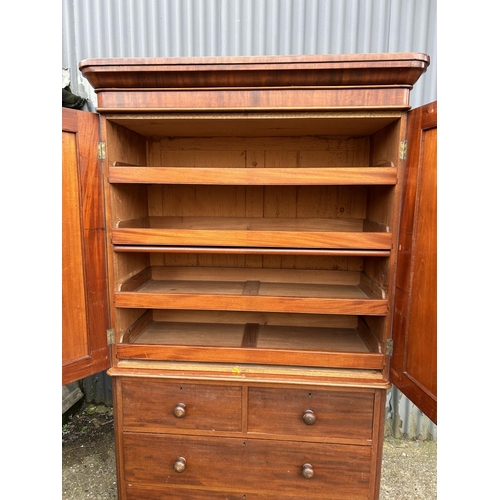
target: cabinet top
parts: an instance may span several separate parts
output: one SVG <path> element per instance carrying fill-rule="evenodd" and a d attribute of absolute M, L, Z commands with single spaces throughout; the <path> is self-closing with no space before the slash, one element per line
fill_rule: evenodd
<path fill-rule="evenodd" d="M 78 67 L 96 91 L 103 89 L 120 89 L 145 88 L 149 89 L 231 87 L 283 87 L 294 86 L 315 87 L 319 86 L 336 87 L 365 86 L 403 86 L 411 88 L 427 68 L 431 58 L 425 54 L 412 52 L 410 53 L 386 53 L 323 55 L 267 56 L 215 57 L 147 58 L 126 58 L 84 59 Z"/>

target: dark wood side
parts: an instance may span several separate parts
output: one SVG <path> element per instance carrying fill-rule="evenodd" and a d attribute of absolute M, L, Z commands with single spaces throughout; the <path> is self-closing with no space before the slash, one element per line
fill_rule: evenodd
<path fill-rule="evenodd" d="M 390 378 L 393 383 L 433 421 L 437 424 L 437 103 L 433 102 L 409 112 L 407 167 L 400 231 L 400 240 L 397 271 L 393 336 L 394 342 L 394 351 L 391 362 Z"/>
<path fill-rule="evenodd" d="M 108 326 L 108 303 L 106 273 L 104 207 L 101 166 L 97 156 L 98 130 L 98 115 L 73 109 L 62 108 L 62 303 L 62 386 L 109 368 L 109 352 L 106 333 Z"/>

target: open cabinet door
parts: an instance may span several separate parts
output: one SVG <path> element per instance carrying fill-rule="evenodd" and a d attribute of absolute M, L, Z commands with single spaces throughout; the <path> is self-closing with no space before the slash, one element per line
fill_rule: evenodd
<path fill-rule="evenodd" d="M 391 360 L 390 379 L 418 408 L 437 424 L 437 101 L 412 110 L 409 114 L 408 135 L 407 168 L 403 198 L 399 243 L 398 265 L 396 276 L 396 288 L 393 335 L 393 355 Z"/>
<path fill-rule="evenodd" d="M 62 386 L 108 368 L 110 359 L 107 341 L 108 315 L 108 301 L 106 272 L 104 206 L 101 167 L 97 152 L 99 137 L 97 114 L 62 107 L 62 376 Z"/>

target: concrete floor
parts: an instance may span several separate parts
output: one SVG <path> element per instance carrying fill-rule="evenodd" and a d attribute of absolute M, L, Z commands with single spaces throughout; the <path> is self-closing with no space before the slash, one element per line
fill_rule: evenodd
<path fill-rule="evenodd" d="M 79 500 L 87 499 L 116 500 L 116 483 L 112 408 L 84 405 L 63 422 L 62 467 L 62 500 Z M 389 437 L 384 441 L 380 500 L 433 500 L 437 498 L 437 441 L 416 441 L 396 439 Z"/>

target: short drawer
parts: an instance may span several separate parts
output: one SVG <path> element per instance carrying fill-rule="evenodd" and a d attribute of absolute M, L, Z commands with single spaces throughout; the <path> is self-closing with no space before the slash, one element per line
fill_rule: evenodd
<path fill-rule="evenodd" d="M 177 488 L 169 485 L 146 485 L 140 484 L 126 484 L 126 500 L 164 500 L 170 498 L 174 500 L 273 500 L 268 497 L 259 497 L 249 496 L 243 493 L 239 493 L 216 490 L 207 491 L 181 487 Z M 283 500 L 281 497 L 277 496 L 275 500 Z M 305 500 L 302 498 L 296 500 Z"/>
<path fill-rule="evenodd" d="M 187 384 L 183 382 L 176 383 L 162 379 L 124 378 L 121 383 L 122 399 L 123 429 L 128 430 L 155 432 L 167 432 L 175 430 L 195 430 L 242 431 L 242 387 L 204 384 Z"/>
<path fill-rule="evenodd" d="M 362 440 L 372 440 L 372 435 L 374 404 L 374 392 L 307 389 L 285 389 L 254 387 L 250 387 L 248 397 L 248 432 L 270 434 L 289 435 L 306 439 L 318 437 L 340 438 Z"/>
<path fill-rule="evenodd" d="M 291 496 L 304 499 L 358 499 L 369 498 L 371 483 L 372 447 L 334 444 L 273 441 L 269 440 L 151 434 L 124 433 L 122 438 L 124 454 L 124 478 L 126 486 L 132 490 L 140 488 L 140 484 L 165 488 L 165 497 L 168 497 L 168 489 L 191 488 L 207 492 L 207 498 L 211 498 L 210 491 L 234 491 L 243 495 L 264 494 L 268 498 Z"/>

